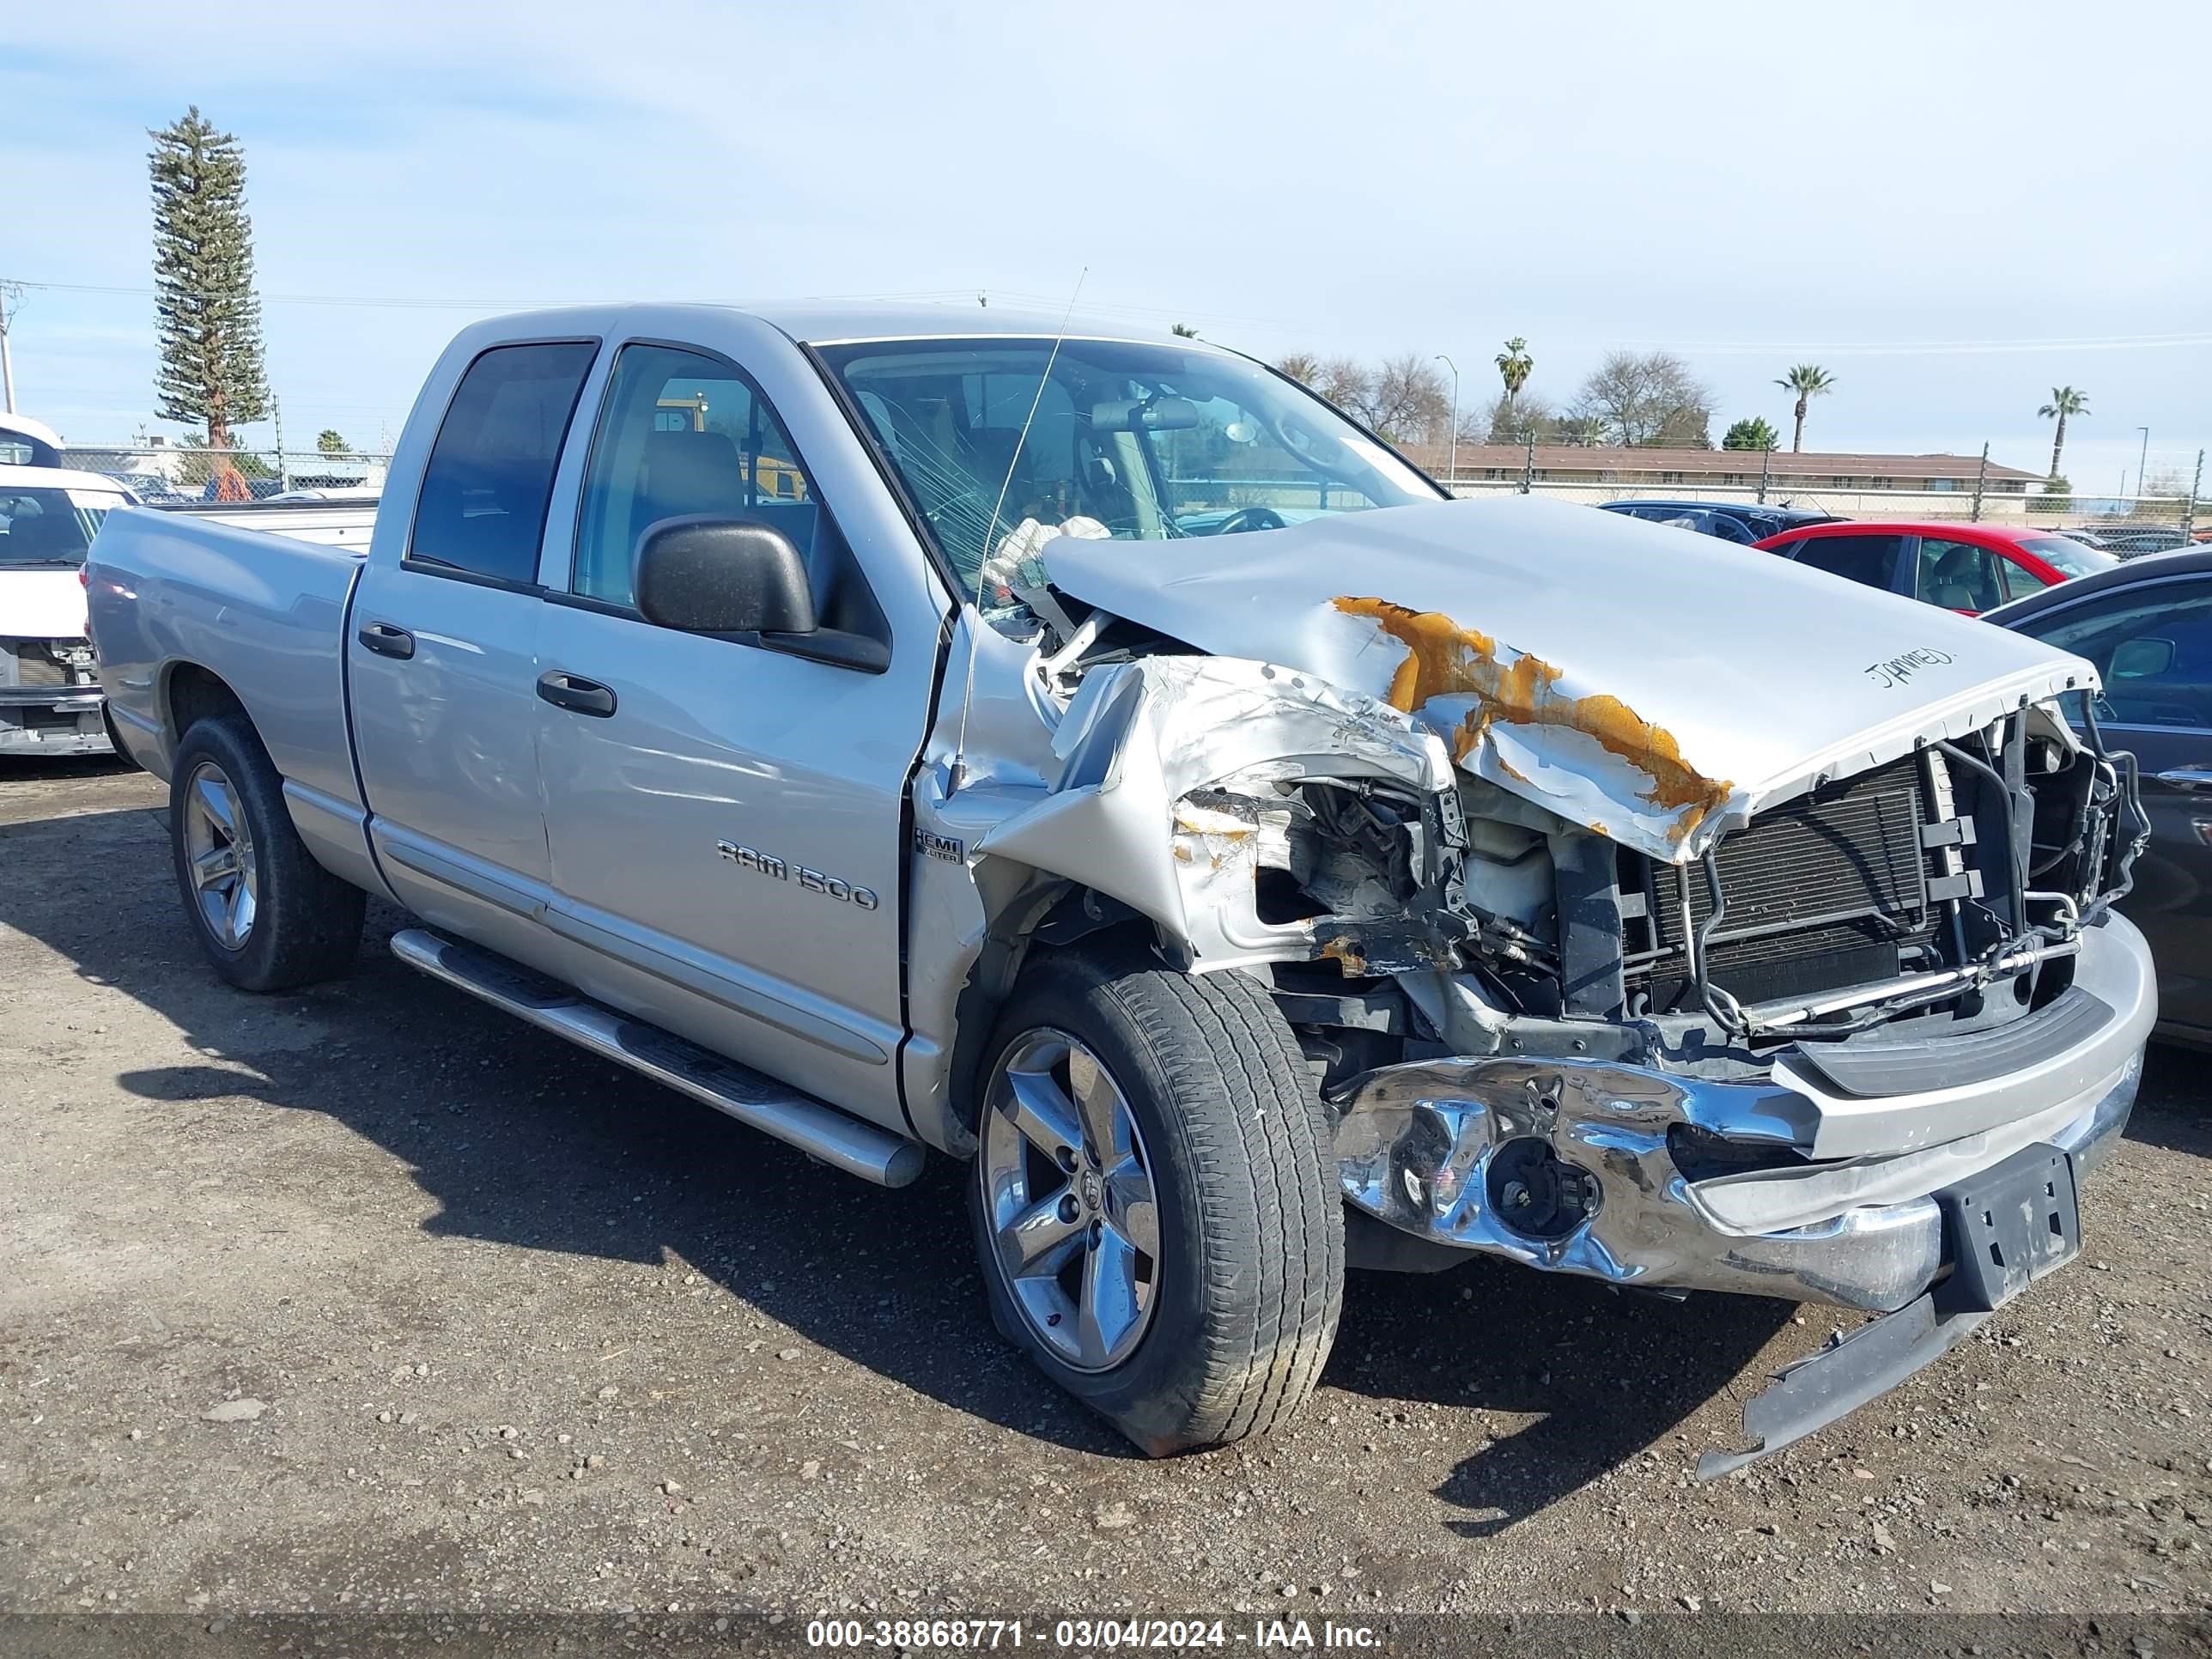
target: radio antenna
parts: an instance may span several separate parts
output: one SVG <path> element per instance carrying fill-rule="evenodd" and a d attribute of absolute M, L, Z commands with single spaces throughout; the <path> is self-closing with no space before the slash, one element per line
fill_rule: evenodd
<path fill-rule="evenodd" d="M 982 564 L 988 562 L 1006 500 L 1031 428 L 1087 276 L 1087 265 L 1082 269 L 1051 348 L 1001 482 L 980 550 L 975 598 L 963 596 L 962 614 L 969 629 L 969 643 L 955 749 L 947 788 L 948 798 L 963 787 L 966 781 L 965 744 L 975 682 L 975 665 L 983 622 L 979 607 Z"/>

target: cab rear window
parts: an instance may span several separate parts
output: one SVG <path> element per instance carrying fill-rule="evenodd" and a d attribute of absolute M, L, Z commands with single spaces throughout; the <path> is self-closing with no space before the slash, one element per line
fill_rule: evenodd
<path fill-rule="evenodd" d="M 532 584 L 556 469 L 581 386 L 597 353 L 594 342 L 557 342 L 493 348 L 476 358 L 465 374 L 441 427 L 426 471 L 412 528 L 410 558 L 500 582 Z"/>

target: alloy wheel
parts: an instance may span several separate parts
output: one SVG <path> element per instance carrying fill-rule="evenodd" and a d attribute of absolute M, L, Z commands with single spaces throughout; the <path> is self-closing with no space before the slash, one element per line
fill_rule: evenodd
<path fill-rule="evenodd" d="M 258 910 L 258 876 L 251 835 L 238 792 L 219 765 L 204 760 L 193 769 L 185 789 L 183 830 L 187 866 L 199 915 L 216 941 L 228 951 L 241 950 L 251 934 Z"/>
<path fill-rule="evenodd" d="M 1161 1272 L 1158 1216 L 1150 1161 L 1127 1097 L 1106 1068 L 1082 1042 L 1062 1031 L 1038 1028 L 1009 1046 L 993 1075 L 987 1096 L 977 1168 L 999 1273 L 1032 1334 L 1062 1364 L 1087 1372 L 1106 1371 L 1127 1359 L 1142 1340 L 1157 1306 Z"/>

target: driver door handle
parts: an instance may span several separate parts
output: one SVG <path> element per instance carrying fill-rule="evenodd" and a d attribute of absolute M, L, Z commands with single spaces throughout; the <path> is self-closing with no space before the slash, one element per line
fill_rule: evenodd
<path fill-rule="evenodd" d="M 2156 781 L 2171 787 L 2185 791 L 2212 789 L 2212 769 L 2202 768 L 2180 768 L 2161 771 L 2154 775 Z"/>
<path fill-rule="evenodd" d="M 542 675 L 537 682 L 537 696 L 551 705 L 573 712 L 599 718 L 611 717 L 617 710 L 617 695 L 607 686 L 563 672 L 553 671 Z"/>
<path fill-rule="evenodd" d="M 416 643 L 412 634 L 406 629 L 380 622 L 372 622 L 363 625 L 357 632 L 358 641 L 363 647 L 374 653 L 402 660 L 412 659 Z"/>

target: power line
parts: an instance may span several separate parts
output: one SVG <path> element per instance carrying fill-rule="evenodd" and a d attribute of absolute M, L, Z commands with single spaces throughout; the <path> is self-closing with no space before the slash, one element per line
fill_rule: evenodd
<path fill-rule="evenodd" d="M 2202 348 L 2212 344 L 2212 331 L 2006 339 L 1808 343 L 1793 340 L 1762 342 L 1662 339 L 1554 343 L 1554 349 L 1600 350 L 1622 347 L 1723 355 L 1934 356 Z M 275 293 L 261 295 L 264 304 L 345 307 L 495 312 L 544 309 L 591 301 L 563 301 L 468 300 L 453 298 Z M 1020 304 L 1058 303 L 1058 298 L 1014 290 L 963 287 L 937 289 L 803 295 L 726 301 L 737 305 L 792 305 L 849 302 L 968 303 L 983 294 Z M 1278 320 L 1190 309 L 1094 301 L 1085 309 L 1093 313 L 1150 319 L 1189 319 L 1279 329 L 1295 327 Z M 22 281 L 16 287 L 57 293 L 150 297 L 157 292 L 152 287 Z"/>
<path fill-rule="evenodd" d="M 263 304 L 348 307 L 492 312 L 539 310 L 595 302 L 586 300 L 478 301 L 450 298 L 270 293 L 259 295 Z M 722 301 L 737 306 L 785 306 L 829 303 L 900 302 L 968 304 L 982 295 L 1025 304 L 1058 303 L 1058 298 L 1012 290 L 961 287 L 940 289 L 815 295 Z M 1272 327 L 1286 326 L 1278 321 L 1191 309 L 1096 302 L 1085 308 L 1089 313 L 1158 319 L 1182 319 L 1194 317 L 1203 321 Z M 146 286 L 24 281 L 20 286 L 49 292 L 144 298 L 155 296 L 157 289 Z"/>
<path fill-rule="evenodd" d="M 258 295 L 263 303 L 380 308 L 480 310 L 486 311 L 533 310 L 593 302 L 576 300 L 482 301 L 447 298 L 270 293 Z M 781 304 L 856 301 L 972 300 L 976 290 L 964 288 L 900 293 L 813 295 L 775 301 Z M 20 286 L 52 292 L 145 297 L 153 297 L 158 291 L 150 287 L 26 281 Z"/>
<path fill-rule="evenodd" d="M 2186 348 L 2212 345 L 2212 332 L 2200 332 L 2010 340 L 1805 343 L 1801 342 L 1766 343 L 1691 341 L 1631 341 L 1628 345 L 1713 355 L 1784 356 L 1794 353 L 1816 353 L 1826 356 L 1924 356 Z M 1600 349 L 1588 345 L 1566 345 L 1565 349 Z"/>

